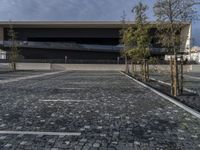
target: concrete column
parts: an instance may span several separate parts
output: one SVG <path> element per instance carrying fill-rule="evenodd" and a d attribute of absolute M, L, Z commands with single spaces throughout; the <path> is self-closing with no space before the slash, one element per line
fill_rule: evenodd
<path fill-rule="evenodd" d="M 189 24 L 187 25 L 182 28 L 181 35 L 181 50 L 186 52 L 190 52 L 191 46 L 192 46 L 191 43 L 192 38 L 191 40 L 192 36 L 192 26 L 193 25 Z"/>

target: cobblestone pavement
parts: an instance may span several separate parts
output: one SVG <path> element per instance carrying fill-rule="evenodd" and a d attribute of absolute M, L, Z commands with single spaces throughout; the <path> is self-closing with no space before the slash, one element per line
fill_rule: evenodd
<path fill-rule="evenodd" d="M 139 85 L 130 79 L 118 72 L 110 72 L 79 71 L 75 72 L 67 72 L 44 77 L 18 81 L 4 84 L 0 84 L 0 149 L 15 149 L 62 150 L 66 149 L 83 150 L 94 150 L 98 149 L 102 150 L 106 149 L 110 150 L 155 149 L 162 150 L 171 149 L 196 150 L 200 149 L 200 119 L 196 118 L 180 108 Z M 23 131 L 29 131 L 28 135 Z M 11 134 L 13 130 L 16 134 Z M 67 133 L 63 135 L 60 133 Z"/>

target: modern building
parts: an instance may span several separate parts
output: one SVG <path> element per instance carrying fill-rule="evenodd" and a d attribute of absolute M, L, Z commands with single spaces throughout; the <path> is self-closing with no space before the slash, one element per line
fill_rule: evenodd
<path fill-rule="evenodd" d="M 75 60 L 79 61 L 83 60 L 94 60 L 99 61 L 103 60 L 106 61 L 119 60 L 121 51 L 123 47 L 120 43 L 120 31 L 123 25 L 120 21 L 18 21 L 8 22 L 0 21 L 0 40 L 1 45 L 5 50 L 9 52 L 10 43 L 8 35 L 9 25 L 12 25 L 14 29 L 17 34 L 17 39 L 20 52 L 23 59 L 39 59 L 63 60 L 67 61 L 71 60 Z M 191 24 L 185 24 L 181 31 L 180 35 L 182 39 L 182 47 L 183 51 L 189 51 L 191 42 L 190 43 L 191 35 Z M 152 22 L 155 27 L 152 27 L 151 31 L 152 37 L 151 46 L 151 53 L 154 55 L 165 55 L 163 49 L 157 43 L 156 38 L 152 36 L 156 34 L 156 22 Z M 127 22 L 126 27 L 130 25 L 134 26 L 134 22 Z"/>

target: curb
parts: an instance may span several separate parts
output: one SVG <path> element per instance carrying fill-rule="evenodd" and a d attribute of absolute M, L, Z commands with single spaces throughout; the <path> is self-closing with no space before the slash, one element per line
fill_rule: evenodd
<path fill-rule="evenodd" d="M 150 79 L 159 83 L 164 84 L 170 86 L 172 85 L 170 83 L 159 80 L 158 80 L 154 78 L 150 78 Z M 195 91 L 187 88 L 183 88 L 183 90 L 190 93 L 196 94 L 199 93 Z"/>
<path fill-rule="evenodd" d="M 145 84 L 140 81 L 139 81 L 128 75 L 120 71 L 120 73 L 124 75 L 130 79 L 134 81 L 144 87 L 150 90 L 158 95 L 174 104 L 183 109 L 189 113 L 193 115 L 199 119 L 200 119 L 200 113 L 197 111 L 179 102 L 175 99 L 161 92 L 160 92 L 157 90 Z"/>

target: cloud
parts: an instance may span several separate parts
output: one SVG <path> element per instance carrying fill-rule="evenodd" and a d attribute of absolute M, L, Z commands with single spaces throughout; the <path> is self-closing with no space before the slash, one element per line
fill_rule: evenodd
<path fill-rule="evenodd" d="M 0 0 L 0 20 L 10 20 L 8 19 L 17 20 L 119 20 L 123 10 L 127 10 L 127 14 L 129 11 L 129 17 L 131 16 L 130 11 L 135 1 L 131 0 Z"/>

